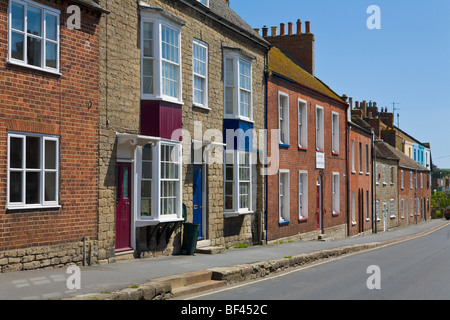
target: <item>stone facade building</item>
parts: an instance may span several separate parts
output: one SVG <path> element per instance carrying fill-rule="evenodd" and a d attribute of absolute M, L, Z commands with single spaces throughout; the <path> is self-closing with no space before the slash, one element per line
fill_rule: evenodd
<path fill-rule="evenodd" d="M 99 240 L 102 244 L 101 259 L 108 259 L 128 252 L 140 257 L 181 253 L 183 221 L 200 224 L 198 245 L 218 245 L 259 242 L 263 238 L 264 180 L 260 173 L 258 162 L 252 161 L 265 155 L 265 145 L 259 143 L 257 132 L 265 128 L 264 103 L 265 84 L 264 69 L 269 44 L 252 29 L 222 0 L 197 1 L 193 0 L 167 1 L 104 0 L 99 3 L 112 12 L 101 21 L 100 47 L 101 51 L 100 112 Z M 226 130 L 235 135 L 227 140 Z M 234 146 L 228 144 L 236 139 L 238 143 Z"/>
<path fill-rule="evenodd" d="M 279 35 L 276 27 L 272 28 L 272 34 L 269 36 L 265 27 L 262 34 L 274 46 L 269 53 L 268 102 L 267 110 L 268 126 L 268 156 L 271 161 L 278 160 L 278 170 L 273 170 L 267 179 L 268 197 L 268 241 L 286 238 L 314 239 L 325 234 L 330 237 L 345 237 L 347 233 L 347 192 L 346 188 L 347 164 L 347 112 L 348 104 L 314 75 L 314 36 L 310 31 L 309 21 L 306 25 L 305 34 L 301 30 L 301 22 L 297 21 L 297 34 L 293 32 L 293 25 L 289 22 L 287 34 L 282 23 Z"/>
<path fill-rule="evenodd" d="M 374 197 L 375 201 L 374 210 L 374 215 L 375 219 L 373 228 L 375 232 L 379 232 L 386 231 L 392 228 L 399 226 L 398 211 L 398 177 L 399 159 L 390 145 L 380 140 L 376 140 L 374 143 L 375 164 L 374 173 L 374 183 L 375 193 Z"/>
<path fill-rule="evenodd" d="M 0 272 L 24 270 L 66 265 L 72 263 L 85 264 L 96 254 L 98 221 L 97 210 L 98 111 L 99 49 L 99 17 L 106 12 L 94 1 L 55 1 L 1 0 L 0 5 L 0 75 L 1 108 L 0 119 L 0 178 L 3 186 L 0 190 Z M 81 14 L 75 17 L 77 28 L 72 28 L 68 5 L 75 5 Z"/>

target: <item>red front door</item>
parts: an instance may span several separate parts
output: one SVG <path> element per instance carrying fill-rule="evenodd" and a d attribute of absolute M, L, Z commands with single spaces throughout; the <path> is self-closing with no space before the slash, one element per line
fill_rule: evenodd
<path fill-rule="evenodd" d="M 122 251 L 131 249 L 130 232 L 130 218 L 131 190 L 130 186 L 131 186 L 130 180 L 131 172 L 131 164 L 127 163 L 117 163 L 118 171 L 118 178 L 116 212 L 116 240 L 115 247 L 116 251 Z"/>

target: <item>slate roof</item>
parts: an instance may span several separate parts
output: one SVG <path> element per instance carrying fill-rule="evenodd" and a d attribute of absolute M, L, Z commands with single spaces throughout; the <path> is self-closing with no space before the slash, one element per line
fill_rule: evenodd
<path fill-rule="evenodd" d="M 405 168 L 421 171 L 430 171 L 418 163 L 399 150 L 387 144 L 387 146 L 391 149 L 392 153 L 396 155 L 399 159 L 399 166 Z"/>
<path fill-rule="evenodd" d="M 377 158 L 389 159 L 390 160 L 396 160 L 398 161 L 399 159 L 396 153 L 394 153 L 392 149 L 395 149 L 385 142 L 381 140 L 377 140 L 376 142 L 375 140 L 375 153 Z"/>
<path fill-rule="evenodd" d="M 194 7 L 198 10 L 216 17 L 219 21 L 219 22 L 232 28 L 239 32 L 244 34 L 253 40 L 264 46 L 268 48 L 270 47 L 270 43 L 266 40 L 248 24 L 235 12 L 226 4 L 224 0 L 209 0 L 209 7 L 202 5 L 199 1 L 195 0 L 179 0 Z"/>
<path fill-rule="evenodd" d="M 269 65 L 270 71 L 274 73 L 283 77 L 287 78 L 296 83 L 307 87 L 328 97 L 343 103 L 345 103 L 338 94 L 337 94 L 326 85 L 319 79 L 315 77 L 303 69 L 300 65 L 296 63 L 289 57 L 287 53 L 276 47 L 272 47 L 269 52 Z"/>
<path fill-rule="evenodd" d="M 110 11 L 100 6 L 96 1 L 92 0 L 71 0 L 71 2 L 78 3 L 82 5 L 84 5 L 90 8 L 100 11 L 104 13 L 109 13 Z"/>

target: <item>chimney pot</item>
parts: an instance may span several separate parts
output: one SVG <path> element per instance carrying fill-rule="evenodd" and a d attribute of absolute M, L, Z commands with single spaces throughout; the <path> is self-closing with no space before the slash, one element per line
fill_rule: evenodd
<path fill-rule="evenodd" d="M 262 30 L 263 34 L 263 37 L 267 37 L 268 35 L 268 27 L 267 26 L 263 26 Z"/>
<path fill-rule="evenodd" d="M 305 24 L 306 31 L 304 31 L 308 34 L 311 33 L 310 30 L 310 21 L 306 21 Z"/>
<path fill-rule="evenodd" d="M 285 25 L 286 24 L 282 23 L 280 25 L 280 35 L 283 36 L 285 35 Z"/>
<path fill-rule="evenodd" d="M 277 36 L 277 27 L 276 26 L 272 26 L 271 29 L 271 36 Z"/>
<path fill-rule="evenodd" d="M 297 34 L 301 34 L 302 32 L 302 23 L 300 19 L 298 19 L 297 22 Z"/>
<path fill-rule="evenodd" d="M 291 35 L 293 34 L 293 24 L 294 23 L 290 22 L 288 24 L 288 34 Z"/>

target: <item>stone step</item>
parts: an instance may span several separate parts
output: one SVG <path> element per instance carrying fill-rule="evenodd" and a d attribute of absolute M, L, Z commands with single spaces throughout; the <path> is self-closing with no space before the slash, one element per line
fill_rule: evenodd
<path fill-rule="evenodd" d="M 196 284 L 206 282 L 212 280 L 212 271 L 204 270 L 192 272 L 177 275 L 170 276 L 159 279 L 163 282 L 168 282 L 171 284 L 172 290 L 175 289 L 182 288 Z"/>
<path fill-rule="evenodd" d="M 183 287 L 179 287 L 171 290 L 174 297 L 175 298 L 179 297 L 198 293 L 223 287 L 225 282 L 221 281 L 210 280 L 202 282 Z"/>
<path fill-rule="evenodd" d="M 205 247 L 197 247 L 195 252 L 201 254 L 219 254 L 224 253 L 225 249 L 224 247 L 211 246 L 207 246 Z"/>

